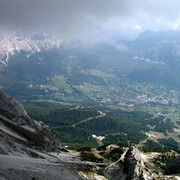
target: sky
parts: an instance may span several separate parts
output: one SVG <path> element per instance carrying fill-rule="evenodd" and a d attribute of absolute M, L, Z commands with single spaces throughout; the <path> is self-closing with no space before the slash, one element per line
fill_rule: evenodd
<path fill-rule="evenodd" d="M 180 5 L 180 0 L 0 0 L 0 26 L 3 28 L 8 28 L 25 32 L 29 32 L 33 31 L 38 32 L 44 32 L 56 37 L 69 41 L 78 39 L 82 40 L 91 41 L 114 39 L 132 38 L 136 36 L 141 32 L 148 30 L 156 31 L 173 29 L 171 30 L 180 30 L 180 13 L 179 9 Z"/>

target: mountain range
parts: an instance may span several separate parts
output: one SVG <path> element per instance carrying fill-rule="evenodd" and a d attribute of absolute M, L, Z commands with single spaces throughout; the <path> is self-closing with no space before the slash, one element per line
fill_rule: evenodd
<path fill-rule="evenodd" d="M 34 33 L 30 34 L 16 33 L 18 32 L 10 31 L 6 32 L 2 31 L 0 34 L 0 47 L 1 45 L 0 51 L 0 55 L 1 63 L 7 65 L 8 61 L 11 56 L 17 55 L 22 51 L 24 51 L 30 54 L 34 54 L 42 51 L 46 51 L 50 50 L 54 48 L 60 48 L 60 41 L 55 41 L 51 40 L 44 34 L 38 34 Z"/>
<path fill-rule="evenodd" d="M 0 60 L 1 58 L 0 75 L 0 87 L 13 96 L 22 99 L 46 99 L 67 102 L 90 102 L 107 105 L 117 109 L 117 105 L 123 106 L 129 104 L 133 105 L 146 102 L 176 103 L 180 100 L 177 98 L 179 91 L 180 80 L 179 65 L 179 32 L 170 31 L 166 32 L 156 32 L 146 31 L 138 36 L 134 41 L 102 42 L 86 45 L 76 42 L 65 44 L 59 40 L 53 40 L 46 35 L 38 34 L 23 35 L 19 33 L 11 32 L 1 33 Z M 166 93 L 160 99 L 156 96 L 161 88 Z M 147 90 L 148 86 L 148 93 L 142 93 Z M 175 94 L 172 90 L 176 90 Z"/>

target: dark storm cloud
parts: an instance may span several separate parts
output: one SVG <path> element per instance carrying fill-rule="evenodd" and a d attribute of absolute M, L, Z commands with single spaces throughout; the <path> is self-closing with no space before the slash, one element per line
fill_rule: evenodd
<path fill-rule="evenodd" d="M 42 29 L 60 31 L 67 30 L 65 31 L 70 31 L 92 26 L 97 26 L 100 22 L 109 17 L 113 14 L 118 14 L 120 10 L 120 12 L 126 13 L 127 5 L 126 7 L 125 1 L 118 1 L 116 0 L 110 3 L 109 4 L 110 0 L 49 0 L 0 0 L 0 24 L 2 25 L 16 27 L 24 29 Z"/>
<path fill-rule="evenodd" d="M 137 13 L 140 16 L 145 16 L 148 21 L 153 20 L 150 18 L 163 17 L 166 19 L 172 20 L 178 18 L 178 5 L 180 4 L 178 0 L 113 0 L 0 0 L 0 26 L 7 26 L 11 28 L 18 29 L 25 31 L 43 31 L 51 33 L 58 34 L 63 37 L 75 37 L 79 35 L 85 36 L 88 34 L 100 29 L 102 25 L 112 18 L 116 18 L 120 17 L 121 19 L 132 18 L 136 17 Z M 113 23 L 112 26 L 113 29 Z"/>

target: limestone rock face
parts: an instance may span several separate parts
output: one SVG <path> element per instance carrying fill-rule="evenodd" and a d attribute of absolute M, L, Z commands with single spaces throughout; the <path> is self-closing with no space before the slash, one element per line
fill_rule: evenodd
<path fill-rule="evenodd" d="M 68 163 L 62 161 L 61 158 L 64 154 L 59 155 L 59 148 L 62 148 L 60 142 L 53 133 L 49 129 L 44 127 L 38 122 L 30 118 L 27 114 L 22 105 L 12 98 L 0 91 L 0 163 L 1 161 L 0 170 L 0 179 L 14 179 L 12 180 L 29 179 L 47 180 L 51 179 L 72 180 L 82 180 L 76 169 L 72 169 Z"/>
<path fill-rule="evenodd" d="M 39 52 L 51 50 L 51 49 L 55 48 L 59 49 L 60 47 L 60 41 L 58 40 L 53 40 L 49 37 L 45 35 L 41 34 L 32 33 L 26 34 L 18 32 L 12 31 L 4 31 L 0 30 L 0 64 L 3 65 L 7 66 L 8 65 L 8 61 L 10 56 L 16 55 L 22 51 L 23 51 L 29 54 L 39 53 Z"/>
<path fill-rule="evenodd" d="M 0 92 L 0 139 L 2 143 L 1 142 L 0 149 L 0 153 L 5 154 L 15 152 L 21 154 L 23 150 L 25 154 L 26 152 L 26 147 L 28 148 L 32 148 L 39 149 L 45 151 L 49 151 L 54 150 L 58 148 L 61 148 L 61 145 L 59 141 L 56 137 L 48 128 L 42 127 L 40 123 L 30 118 L 21 104 L 12 98 L 1 91 Z"/>
<path fill-rule="evenodd" d="M 127 150 L 127 151 L 124 155 L 124 156 L 119 159 L 116 163 L 107 168 L 105 173 L 106 177 L 110 180 L 120 180 L 118 179 L 125 180 L 144 180 L 148 179 L 147 177 L 148 172 L 146 172 L 145 167 L 146 169 L 145 161 L 143 157 L 139 151 L 134 147 L 132 147 Z"/>
<path fill-rule="evenodd" d="M 122 164 L 124 165 L 123 172 L 124 173 L 127 175 L 126 179 L 138 179 L 143 180 L 144 178 L 144 173 L 143 168 L 145 167 L 144 163 L 144 159 L 143 158 L 139 152 L 135 147 L 131 147 L 127 152 L 125 156 L 124 161 Z"/>
<path fill-rule="evenodd" d="M 29 118 L 29 117 L 26 112 L 22 105 L 17 101 L 11 97 L 1 91 L 0 92 L 0 108 L 9 112 L 12 114 L 16 115 L 17 116 L 22 116 L 28 118 Z"/>

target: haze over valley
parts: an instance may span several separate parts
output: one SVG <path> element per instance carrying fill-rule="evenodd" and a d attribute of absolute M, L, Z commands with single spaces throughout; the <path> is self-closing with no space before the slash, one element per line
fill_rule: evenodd
<path fill-rule="evenodd" d="M 3 0 L 0 4 L 0 118 L 0 129 L 2 146 L 0 146 L 0 158 L 4 164 L 0 168 L 0 178 L 13 179 L 13 175 L 20 171 L 16 178 L 29 178 L 42 179 L 46 177 L 54 179 L 60 177 L 64 179 L 127 179 L 179 179 L 180 123 L 180 27 L 178 7 L 179 3 L 177 0 L 144 1 L 134 0 L 130 2 L 123 0 L 115 0 L 111 3 L 107 0 L 89 1 L 40 0 L 36 2 Z M 47 171 L 45 176 L 42 172 L 50 166 L 53 171 Z M 11 164 L 11 158 L 16 160 L 20 165 Z M 32 167 L 36 163 L 39 174 Z M 4 9 L 9 9 L 9 15 Z M 63 167 L 57 168 L 56 164 Z M 11 176 L 6 172 L 11 171 Z M 31 163 L 26 166 L 26 162 Z"/>

